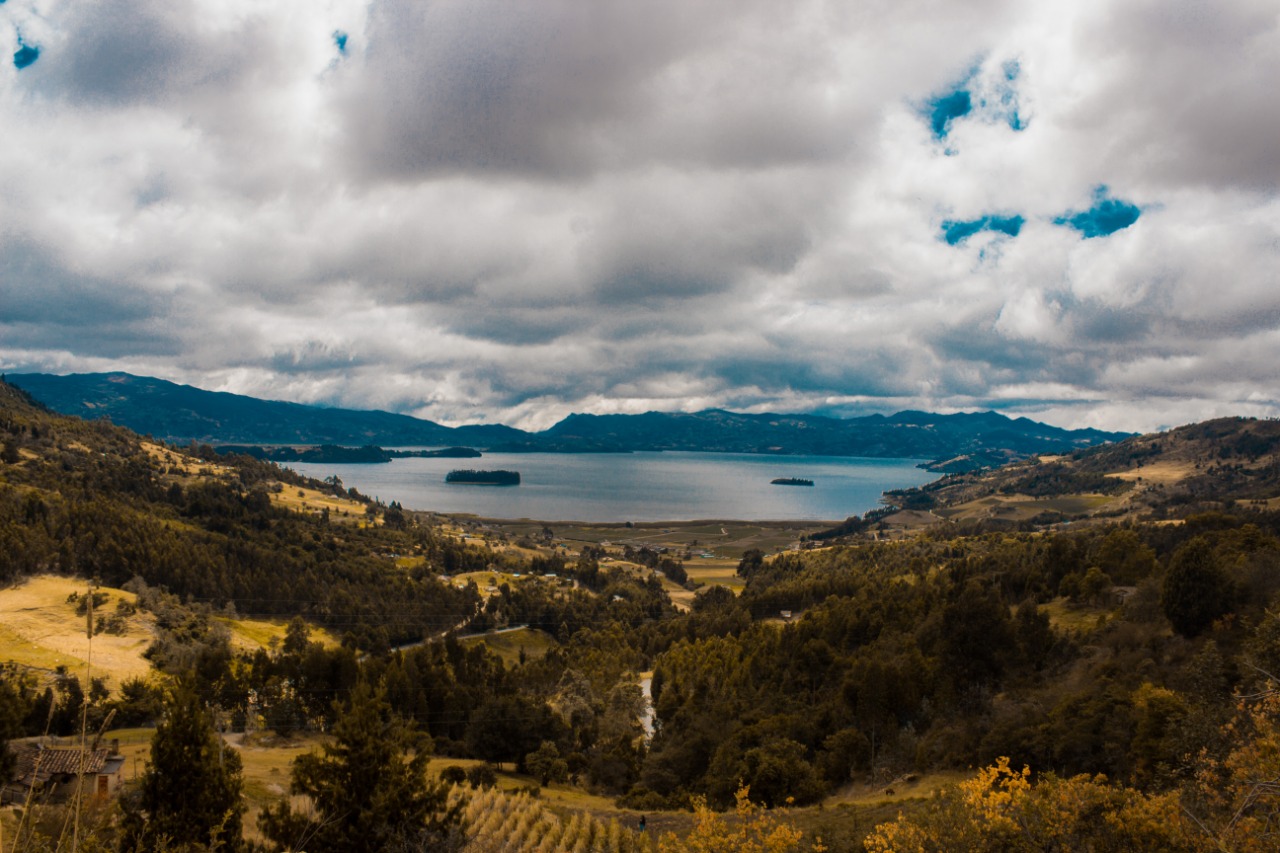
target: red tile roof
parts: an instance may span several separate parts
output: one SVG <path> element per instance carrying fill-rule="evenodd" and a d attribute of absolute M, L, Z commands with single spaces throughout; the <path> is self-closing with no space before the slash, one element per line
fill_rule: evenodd
<path fill-rule="evenodd" d="M 75 774 L 81 771 L 81 750 L 74 748 L 37 748 L 26 745 L 11 745 L 12 751 L 16 754 L 17 762 L 15 775 L 19 778 L 25 778 L 34 772 L 42 776 L 58 774 Z M 86 774 L 96 774 L 102 770 L 110 754 L 108 749 L 98 749 L 84 752 L 83 769 Z"/>

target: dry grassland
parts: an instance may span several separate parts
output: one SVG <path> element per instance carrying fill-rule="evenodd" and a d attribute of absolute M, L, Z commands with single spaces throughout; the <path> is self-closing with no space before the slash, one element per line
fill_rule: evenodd
<path fill-rule="evenodd" d="M 739 560 L 701 559 L 694 559 L 685 562 L 684 566 L 689 579 L 707 585 L 720 585 L 728 587 L 736 592 L 740 591 L 746 581 L 736 574 Z"/>
<path fill-rule="evenodd" d="M 215 617 L 215 621 L 224 625 L 229 631 L 231 644 L 234 650 L 251 652 L 261 648 L 271 648 L 273 641 L 277 643 L 284 641 L 287 629 L 287 622 L 238 618 Z M 323 628 L 309 624 L 310 638 L 313 642 L 319 642 L 327 648 L 337 647 L 340 643 L 335 637 Z"/>
<path fill-rule="evenodd" d="M 1112 473 L 1105 476 L 1131 482 L 1141 480 L 1146 483 L 1165 485 L 1175 484 L 1195 474 L 1195 466 L 1193 462 L 1184 460 L 1163 460 L 1150 464 L 1120 472 Z"/>
<path fill-rule="evenodd" d="M 369 523 L 365 511 L 365 504 L 345 498 L 339 498 L 319 490 L 285 484 L 282 490 L 271 495 L 272 503 L 297 512 L 319 515 L 328 508 L 330 521 L 335 523 L 355 524 L 363 527 Z"/>
<path fill-rule="evenodd" d="M 1014 522 L 1028 520 L 1044 512 L 1058 512 L 1069 515 L 1087 514 L 1101 510 L 1117 500 L 1111 496 L 1094 494 L 1074 495 L 1049 498 L 1036 498 L 1017 494 L 1008 496 L 992 495 L 936 511 L 936 515 L 952 520 L 970 520 L 1001 519 Z"/>
<path fill-rule="evenodd" d="M 154 459 L 169 469 L 179 471 L 187 476 L 200 477 L 217 477 L 230 476 L 232 470 L 221 465 L 184 454 L 167 447 L 144 441 L 141 445 L 142 449 Z"/>
<path fill-rule="evenodd" d="M 73 592 L 84 596 L 88 588 L 86 581 L 56 576 L 36 576 L 16 587 L 0 590 L 0 660 L 15 662 L 24 667 L 51 672 L 60 666 L 84 679 L 87 664 L 92 661 L 92 677 L 104 677 L 113 688 L 129 678 L 145 676 L 150 670 L 150 664 L 142 655 L 154 638 L 153 622 L 149 614 L 137 613 L 125 619 L 127 630 L 123 635 L 101 633 L 92 638 L 92 648 L 86 634 L 86 618 L 75 613 L 75 603 L 66 601 Z M 109 600 L 96 610 L 99 619 L 114 613 L 117 600 L 134 601 L 135 595 L 118 589 L 99 587 L 95 591 L 108 594 Z"/>
<path fill-rule="evenodd" d="M 103 678 L 113 690 L 124 680 L 148 675 L 151 664 L 142 655 L 155 638 L 154 618 L 141 610 L 125 618 L 126 632 L 121 635 L 99 633 L 92 638 L 92 648 L 86 635 L 86 618 L 75 613 L 76 604 L 67 600 L 73 592 L 82 596 L 89 590 L 86 580 L 42 574 L 31 578 L 20 585 L 0 590 L 0 662 L 13 662 L 25 668 L 52 674 L 60 666 L 85 681 L 87 664 L 92 663 L 91 677 Z M 270 647 L 272 640 L 284 640 L 287 622 L 217 618 L 230 631 L 233 648 L 248 651 Z M 135 594 L 114 588 L 97 587 L 95 592 L 107 594 L 108 600 L 94 611 L 99 621 L 114 614 L 119 599 L 134 603 Z M 332 648 L 339 642 L 325 630 L 311 626 L 311 638 Z"/>

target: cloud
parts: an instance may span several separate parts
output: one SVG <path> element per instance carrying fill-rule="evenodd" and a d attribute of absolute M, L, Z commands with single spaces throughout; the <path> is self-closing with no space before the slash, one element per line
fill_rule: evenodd
<path fill-rule="evenodd" d="M 405 4 L 367 0 L 87 3 L 11 0 L 0 13 L 10 44 L 40 46 L 38 62 L 0 68 L 0 270 L 0 369 L 127 370 L 267 397 L 398 409 L 453 423 L 497 420 L 542 426 L 573 410 L 626 411 L 707 407 L 838 412 L 994 407 L 1081 424 L 1138 429 L 1228 410 L 1280 415 L 1280 384 L 1266 370 L 1280 353 L 1274 274 L 1280 266 L 1280 113 L 1271 82 L 1280 76 L 1280 21 L 1263 0 L 1227 0 L 1211 13 L 1149 1 L 1062 5 L 973 2 L 622 2 Z"/>

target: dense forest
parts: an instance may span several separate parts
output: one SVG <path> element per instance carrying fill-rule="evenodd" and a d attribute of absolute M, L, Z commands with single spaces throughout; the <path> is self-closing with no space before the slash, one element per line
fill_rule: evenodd
<path fill-rule="evenodd" d="M 748 550 L 737 567 L 742 589 L 700 587 L 687 610 L 673 605 L 662 578 L 697 586 L 671 555 L 631 551 L 616 561 L 602 548 L 501 550 L 466 542 L 433 518 L 368 500 L 334 482 L 316 483 L 249 456 L 219 457 L 208 447 L 183 447 L 180 467 L 126 429 L 54 415 L 0 383 L 0 581 L 10 585 L 37 573 L 76 575 L 133 591 L 158 628 L 149 654 L 157 676 L 125 682 L 115 693 L 71 675 L 6 668 L 0 682 L 0 735 L 8 739 L 102 725 L 162 724 L 155 737 L 200 740 L 216 714 L 232 730 L 325 731 L 332 741 L 293 770 L 292 791 L 309 797 L 317 811 L 302 814 L 284 800 L 262 816 L 260 844 L 285 850 L 310 837 L 313 850 L 378 849 L 476 849 L 481 828 L 419 761 L 429 753 L 513 768 L 542 784 L 569 783 L 640 812 L 753 807 L 818 804 L 851 783 L 888 787 L 914 774 L 987 767 L 973 782 L 905 807 L 901 820 L 878 829 L 825 823 L 825 849 L 1047 849 L 1070 848 L 1275 849 L 1280 843 L 1280 732 L 1276 720 L 1280 667 L 1280 512 L 1266 500 L 1280 491 L 1269 455 L 1278 445 L 1255 421 L 1127 442 L 970 479 L 947 478 L 900 501 L 940 507 L 978 493 L 1039 497 L 1085 492 L 1107 498 L 1140 487 L 1111 473 L 1195 450 L 1178 488 L 1149 488 L 1131 512 L 1035 522 L 950 520 L 889 541 L 856 518 L 826 538 L 841 544 L 771 555 Z M 175 809 L 152 776 L 100 838 L 157 850 Z M 228 613 L 290 619 L 284 642 L 251 653 L 233 649 L 217 618 Z M 554 641 L 546 654 L 510 661 L 458 634 L 527 625 Z M 299 510 L 280 502 L 281 491 L 303 487 L 359 502 L 358 518 Z M 456 586 L 451 576 L 502 569 L 521 572 L 527 582 Z M 340 802 L 383 785 L 400 778 L 399 797 L 375 797 L 354 816 Z M 655 731 L 646 737 L 638 673 L 651 671 Z M 760 849 L 816 849 L 813 836 L 782 833 Z M 484 789 L 485 773 L 456 771 L 457 791 Z M 632 835 L 601 828 L 615 849 L 640 849 Z M 352 766 L 357 753 L 382 771 L 362 782 Z M 221 764 L 212 774 L 215 794 L 233 782 Z M 709 818 L 694 832 L 730 832 L 722 825 Z M 329 645 L 312 638 L 321 627 L 341 640 Z M 234 848 L 240 835 L 222 832 L 216 844 Z M 664 850 L 695 843 L 670 837 Z"/>

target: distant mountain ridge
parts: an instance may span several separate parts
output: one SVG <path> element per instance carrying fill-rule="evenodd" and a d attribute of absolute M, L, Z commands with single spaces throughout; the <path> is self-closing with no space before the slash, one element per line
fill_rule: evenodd
<path fill-rule="evenodd" d="M 199 441 L 211 443 L 377 445 L 391 446 L 481 444 L 510 440 L 524 436 L 525 432 L 497 424 L 452 428 L 403 414 L 321 407 L 204 390 L 159 379 L 116 372 L 101 374 L 10 374 L 4 378 L 56 412 L 90 419 L 109 417 L 114 423 L 171 442 Z"/>
<path fill-rule="evenodd" d="M 1022 418 L 1012 419 L 994 412 L 942 415 L 911 411 L 846 419 L 812 415 L 743 414 L 717 410 L 689 413 L 649 413 L 633 415 L 571 415 L 544 432 L 532 433 L 501 425 L 451 427 L 401 414 L 320 407 L 203 390 L 158 379 L 122 373 L 60 375 L 11 373 L 6 379 L 55 411 L 90 419 L 104 417 L 136 431 L 172 442 L 379 446 L 388 447 L 466 445 L 499 452 L 615 452 L 665 450 L 937 459 L 938 470 L 962 470 L 996 464 L 1040 453 L 1065 452 L 1124 439 L 1130 434 L 1091 430 L 1067 430 Z"/>
<path fill-rule="evenodd" d="M 991 456 L 996 463 L 1039 453 L 1076 449 L 1124 439 L 1129 434 L 1087 430 L 1066 430 L 1022 418 L 1012 419 L 993 412 L 945 415 L 906 411 L 889 416 L 878 414 L 844 420 L 815 415 L 746 414 L 716 410 L 693 413 L 649 413 L 638 415 L 571 415 L 531 441 L 545 449 L 588 445 L 597 449 L 676 450 L 880 457 L 915 457 L 942 460 L 963 456 Z"/>

